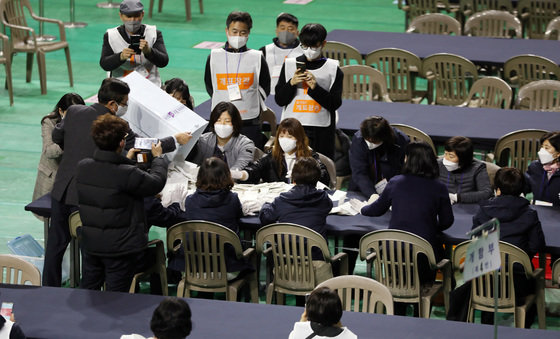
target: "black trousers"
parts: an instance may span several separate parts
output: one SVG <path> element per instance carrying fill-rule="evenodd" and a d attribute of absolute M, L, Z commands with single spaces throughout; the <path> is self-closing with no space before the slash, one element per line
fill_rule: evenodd
<path fill-rule="evenodd" d="M 64 253 L 71 239 L 69 231 L 68 218 L 72 212 L 78 210 L 78 206 L 68 205 L 53 198 L 51 199 L 51 224 L 48 233 L 48 239 L 46 248 L 42 282 L 43 286 L 61 287 L 62 263 Z"/>
<path fill-rule="evenodd" d="M 304 126 L 305 132 L 309 140 L 309 145 L 313 150 L 322 154 L 334 160 L 335 156 L 335 126 L 332 122 L 331 125 L 327 127 Z"/>
<path fill-rule="evenodd" d="M 113 291 L 128 292 L 134 275 L 136 271 L 136 265 L 139 258 L 139 254 L 136 253 L 117 257 L 103 257 L 89 254 L 85 254 L 83 258 L 83 270 L 81 288 L 99 290 L 105 282 L 106 291 Z"/>

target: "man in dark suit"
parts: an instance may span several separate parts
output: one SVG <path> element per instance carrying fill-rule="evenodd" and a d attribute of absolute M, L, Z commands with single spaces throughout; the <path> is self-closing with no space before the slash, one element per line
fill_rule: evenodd
<path fill-rule="evenodd" d="M 91 127 L 94 120 L 99 116 L 108 113 L 119 115 L 123 115 L 126 111 L 130 89 L 127 84 L 120 80 L 112 78 L 103 79 L 102 84 L 98 92 L 98 103 L 89 106 L 77 105 L 70 106 L 65 117 L 53 130 L 52 139 L 63 148 L 64 152 L 55 180 L 52 193 L 51 225 L 49 229 L 48 239 L 46 248 L 43 275 L 43 286 L 49 286 L 60 287 L 61 283 L 62 261 L 63 256 L 70 239 L 68 220 L 69 215 L 78 208 L 78 198 L 75 178 L 78 161 L 92 156 L 96 147 L 91 136 Z M 163 153 L 175 150 L 175 143 L 184 144 L 188 142 L 191 137 L 190 133 L 184 132 L 161 140 Z M 132 148 L 137 135 L 129 128 L 125 149 Z"/>

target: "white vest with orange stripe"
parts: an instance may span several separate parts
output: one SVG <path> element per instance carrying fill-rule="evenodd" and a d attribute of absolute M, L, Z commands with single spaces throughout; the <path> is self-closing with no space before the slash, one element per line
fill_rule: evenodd
<path fill-rule="evenodd" d="M 335 114 L 335 112 L 329 112 L 306 93 L 308 88 L 306 84 L 302 82 L 297 88 L 295 97 L 288 105 L 284 107 L 282 115 L 282 120 L 286 118 L 295 118 L 300 121 L 303 126 L 328 127 L 331 123 L 330 113 Z M 334 83 L 337 73 L 338 61 L 331 59 L 327 59 L 323 66 L 315 70 L 309 70 L 316 78 L 317 85 L 325 89 L 330 90 Z M 285 60 L 285 78 L 289 82 L 296 70 L 296 58 L 289 58 Z"/>
<path fill-rule="evenodd" d="M 159 87 L 161 86 L 161 81 L 158 68 L 154 65 L 141 53 L 141 54 L 134 55 L 123 63 L 120 67 L 112 71 L 111 72 L 111 77 L 121 78 L 127 75 L 133 71 L 137 71 L 153 83 Z M 109 44 L 115 53 L 119 53 L 130 45 L 121 35 L 116 27 L 107 30 Z M 147 42 L 151 48 L 155 43 L 157 38 L 157 31 L 156 26 L 150 25 L 145 25 L 144 38 Z"/>
<path fill-rule="evenodd" d="M 238 83 L 241 94 L 241 100 L 237 100 L 231 101 L 238 109 L 243 120 L 253 119 L 259 116 L 261 109 L 261 103 L 264 107 L 264 98 L 259 92 L 259 77 L 261 66 L 262 53 L 257 50 L 250 50 L 240 53 L 232 53 L 221 48 L 211 50 L 210 67 L 213 88 L 212 103 L 212 109 L 220 102 L 224 101 L 229 102 L 229 96 L 227 86 Z"/>
<path fill-rule="evenodd" d="M 302 50 L 300 45 L 292 49 L 287 49 L 279 48 L 274 42 L 265 46 L 266 56 L 267 65 L 268 65 L 271 78 L 271 94 L 275 94 L 275 87 L 277 84 L 279 77 L 281 68 L 286 58 L 295 58 L 303 54 L 303 50 Z"/>

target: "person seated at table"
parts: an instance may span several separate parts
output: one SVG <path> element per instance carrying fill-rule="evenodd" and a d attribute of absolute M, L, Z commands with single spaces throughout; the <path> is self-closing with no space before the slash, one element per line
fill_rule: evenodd
<path fill-rule="evenodd" d="M 535 254 L 544 250 L 546 245 L 543 230 L 536 210 L 531 208 L 528 200 L 521 196 L 525 185 L 525 178 L 519 170 L 514 168 L 501 168 L 496 173 L 494 181 L 495 197 L 482 201 L 478 210 L 473 217 L 473 229 L 493 218 L 497 218 L 500 223 L 500 240 L 510 243 L 520 248 L 528 254 L 531 259 Z M 466 321 L 471 284 L 469 281 L 459 287 L 451 293 L 450 306 L 448 319 Z M 526 296 L 533 293 L 535 286 L 534 280 L 527 279 L 523 268 L 514 264 L 514 280 L 516 305 L 524 304 Z M 536 311 L 535 304 L 527 311 L 525 327 L 529 329 L 533 322 Z M 493 323 L 493 313 L 482 312 L 481 322 L 488 324 Z"/>
<path fill-rule="evenodd" d="M 272 43 L 262 47 L 260 50 L 265 58 L 268 66 L 271 79 L 271 94 L 275 95 L 275 88 L 285 59 L 290 57 L 294 58 L 303 54 L 298 37 L 299 32 L 298 29 L 299 20 L 294 15 L 287 13 L 280 13 L 276 19 L 276 37 L 272 39 Z"/>
<path fill-rule="evenodd" d="M 192 322 L 191 318 L 192 314 L 189 305 L 183 299 L 172 297 L 170 298 L 165 298 L 154 311 L 150 323 L 150 328 L 154 335 L 154 336 L 148 339 L 181 339 L 185 338 L 191 333 L 192 327 Z M 147 339 L 139 334 L 132 334 L 130 335 L 122 335 L 120 339 Z"/>
<path fill-rule="evenodd" d="M 226 162 L 231 170 L 242 170 L 253 160 L 255 147 L 254 142 L 247 137 L 240 133 L 243 125 L 240 114 L 236 106 L 229 102 L 220 102 L 215 106 L 210 115 L 209 124 L 208 124 L 210 132 L 202 134 L 193 150 L 186 159 L 200 166 L 205 159 L 214 156 Z"/>
<path fill-rule="evenodd" d="M 378 199 L 370 205 L 351 199 L 351 204 L 365 216 L 380 216 L 384 214 L 392 207 L 391 218 L 389 224 L 389 229 L 397 229 L 413 233 L 423 238 L 432 245 L 437 262 L 444 258 L 443 244 L 441 238 L 441 232 L 450 227 L 454 221 L 452 208 L 445 185 L 438 180 L 438 171 L 437 160 L 432 149 L 426 142 L 412 142 L 405 147 L 405 161 L 400 175 L 394 176 L 388 183 Z M 432 281 L 435 277 L 435 272 L 431 270 L 425 256 L 419 256 L 419 275 L 422 281 Z M 401 303 L 395 303 L 395 314 L 405 314 L 406 308 Z"/>
<path fill-rule="evenodd" d="M 203 161 L 198 172 L 196 184 L 196 191 L 187 197 L 185 203 L 186 210 L 185 215 L 187 221 L 192 220 L 201 220 L 213 222 L 228 228 L 238 234 L 239 232 L 239 220 L 243 215 L 242 206 L 237 194 L 230 191 L 234 184 L 227 164 L 222 160 L 215 157 L 210 157 Z M 234 250 L 230 245 L 226 245 L 226 266 L 228 274 L 228 281 L 242 276 L 255 270 L 248 262 L 236 258 Z M 184 271 L 185 267 L 184 257 L 182 249 L 173 257 L 175 258 L 167 265 L 174 270 Z"/>
<path fill-rule="evenodd" d="M 0 316 L 0 338 L 19 339 L 25 339 L 27 338 L 18 323 L 15 322 L 14 314 L 13 312 L 9 320 L 5 319 L 4 316 Z"/>
<path fill-rule="evenodd" d="M 133 160 L 137 149 L 131 149 L 125 158 L 122 154 L 129 128 L 128 122 L 110 113 L 98 117 L 92 124 L 91 134 L 98 149 L 93 153 L 93 158 L 86 158 L 78 163 L 76 182 L 80 215 L 82 222 L 82 244 L 85 254 L 83 258 L 83 270 L 81 287 L 85 289 L 100 289 L 105 282 L 105 291 L 128 291 L 134 274 L 143 270 L 150 258 L 146 256 L 148 239 L 148 230 L 144 208 L 144 197 L 155 195 L 162 190 L 166 182 L 168 162 L 162 157 L 163 151 L 160 143 L 152 145 L 152 154 L 154 158 L 149 172 L 139 169 Z"/>
<path fill-rule="evenodd" d="M 341 320 L 343 313 L 342 304 L 337 292 L 332 290 L 327 287 L 321 287 L 312 291 L 306 303 L 304 311 L 299 322 L 296 322 L 293 329 L 289 335 L 289 339 L 326 338 L 354 339 L 358 336 L 341 324 Z"/>
<path fill-rule="evenodd" d="M 38 171 L 33 196 L 33 201 L 50 192 L 53 186 L 56 175 L 63 151 L 61 147 L 52 141 L 52 132 L 57 124 L 63 119 L 68 109 L 72 105 L 85 105 L 83 98 L 79 95 L 75 93 L 67 93 L 61 97 L 51 113 L 43 117 L 41 121 L 42 151 L 38 167 Z"/>
<path fill-rule="evenodd" d="M 328 172 L 324 164 L 320 162 L 318 154 L 311 149 L 308 145 L 308 139 L 300 122 L 294 118 L 288 118 L 281 121 L 277 129 L 276 135 L 272 149 L 265 154 L 261 159 L 251 163 L 242 171 L 232 170 L 232 178 L 249 183 L 257 183 L 261 180 L 264 182 L 276 182 L 281 181 L 290 183 L 292 170 L 295 163 L 298 158 L 307 157 L 312 157 L 320 163 L 321 171 L 321 175 L 319 181 L 328 186 L 330 180 Z"/>
<path fill-rule="evenodd" d="M 173 78 L 166 81 L 162 87 L 162 89 L 172 96 L 184 105 L 193 111 L 194 104 L 194 100 L 190 93 L 189 88 L 186 82 L 179 78 Z"/>
<path fill-rule="evenodd" d="M 336 111 L 342 105 L 342 86 L 344 74 L 340 68 L 338 61 L 324 57 L 322 51 L 326 43 L 327 31 L 323 25 L 316 23 L 308 23 L 302 29 L 299 35 L 303 55 L 286 59 L 282 67 L 275 90 L 275 100 L 278 105 L 283 107 L 282 119 L 295 118 L 301 122 L 309 139 L 310 146 L 315 150 L 334 160 L 335 148 Z"/>
<path fill-rule="evenodd" d="M 380 194 L 389 179 L 400 173 L 404 159 L 404 150 L 409 141 L 409 137 L 398 129 L 392 128 L 387 120 L 378 116 L 370 116 L 360 123 L 360 131 L 354 134 L 349 153 L 351 172 L 351 179 L 348 190 L 361 192 L 368 198 L 374 194 Z M 344 237 L 343 242 L 345 248 L 351 249 L 359 247 L 360 236 L 350 235 Z M 345 250 L 349 259 L 349 272 L 353 271 L 357 258 L 357 252 L 352 250 Z"/>
<path fill-rule="evenodd" d="M 399 229 L 413 233 L 427 240 L 432 245 L 437 261 L 441 260 L 444 255 L 440 233 L 452 225 L 454 218 L 447 190 L 444 184 L 437 180 L 439 175 L 436 158 L 430 146 L 423 142 L 414 142 L 407 145 L 405 149 L 405 161 L 400 175 L 395 176 L 390 180 L 377 200 L 371 204 L 361 203 L 363 207 L 359 209 L 361 214 L 367 216 L 381 216 L 392 207 L 391 219 L 389 225 L 389 229 Z M 353 206 L 359 207 L 360 203 L 352 199 Z"/>
<path fill-rule="evenodd" d="M 331 200 L 325 190 L 318 190 L 316 186 L 321 174 L 321 169 L 319 163 L 313 157 L 304 157 L 297 160 L 292 171 L 292 182 L 295 186 L 287 192 L 281 194 L 271 203 L 266 203 L 262 206 L 259 216 L 262 226 L 278 222 L 285 223 L 293 223 L 307 227 L 315 231 L 320 234 L 326 239 L 326 219 L 333 205 Z M 323 259 L 319 251 L 316 256 L 313 252 L 314 259 L 321 260 Z"/>
<path fill-rule="evenodd" d="M 405 147 L 410 141 L 409 137 L 398 129 L 391 127 L 388 121 L 382 117 L 378 116 L 372 116 L 365 119 L 360 125 L 360 130 L 354 134 L 349 153 L 352 176 L 349 186 L 349 191 L 359 191 L 369 198 L 373 193 L 381 194 L 383 188 L 387 181 L 394 176 L 400 173 L 403 164 Z"/>
<path fill-rule="evenodd" d="M 538 153 L 539 159 L 532 162 L 525 173 L 526 181 L 525 193 L 533 192 L 533 201 L 543 201 L 551 203 L 555 206 L 560 206 L 560 141 L 560 131 L 546 133 L 541 139 L 541 148 Z"/>
<path fill-rule="evenodd" d="M 461 136 L 456 136 L 447 140 L 444 144 L 445 152 L 443 157 L 438 159 L 439 173 L 440 181 L 446 185 L 449 192 L 449 197 L 452 204 L 457 203 L 477 203 L 492 196 L 492 190 L 485 163 L 477 159 L 473 159 L 473 144 L 469 138 Z"/>

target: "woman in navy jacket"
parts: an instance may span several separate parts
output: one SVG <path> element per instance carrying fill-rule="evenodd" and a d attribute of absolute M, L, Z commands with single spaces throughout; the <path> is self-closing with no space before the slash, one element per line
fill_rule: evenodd
<path fill-rule="evenodd" d="M 413 233 L 425 239 L 432 245 L 437 261 L 443 258 L 443 249 L 440 237 L 441 232 L 452 225 L 454 218 L 447 189 L 438 179 L 439 175 L 437 161 L 430 146 L 422 142 L 415 142 L 408 145 L 405 151 L 406 159 L 402 169 L 402 174 L 392 178 L 377 201 L 362 208 L 361 213 L 367 216 L 381 216 L 392 206 L 391 219 L 389 225 L 389 229 L 399 229 Z"/>
<path fill-rule="evenodd" d="M 384 179 L 388 180 L 399 173 L 402 167 L 404 158 L 404 148 L 409 142 L 409 137 L 397 129 L 391 127 L 386 119 L 376 116 L 372 116 L 364 120 L 360 126 L 360 131 L 354 135 L 349 153 L 352 175 L 348 190 L 362 192 L 366 197 L 370 197 L 374 193 L 381 193 L 376 190 L 375 185 Z"/>
<path fill-rule="evenodd" d="M 549 202 L 556 206 L 560 206 L 560 131 L 546 133 L 541 139 L 541 148 L 538 153 L 539 159 L 532 162 L 529 166 L 525 176 L 527 181 L 524 193 L 533 192 L 533 199 L 543 201 Z"/>
<path fill-rule="evenodd" d="M 236 233 L 239 233 L 239 220 L 243 215 L 241 203 L 236 193 L 231 192 L 234 183 L 231 177 L 229 168 L 223 160 L 215 157 L 211 157 L 203 160 L 198 173 L 196 185 L 197 189 L 193 194 L 188 196 L 185 201 L 186 213 L 186 220 L 202 220 L 217 223 L 230 229 Z M 226 267 L 228 272 L 239 272 L 253 269 L 250 264 L 236 258 L 233 248 L 230 246 L 226 246 Z M 169 266 L 175 269 L 184 271 L 184 255 L 180 250 L 173 261 Z"/>

